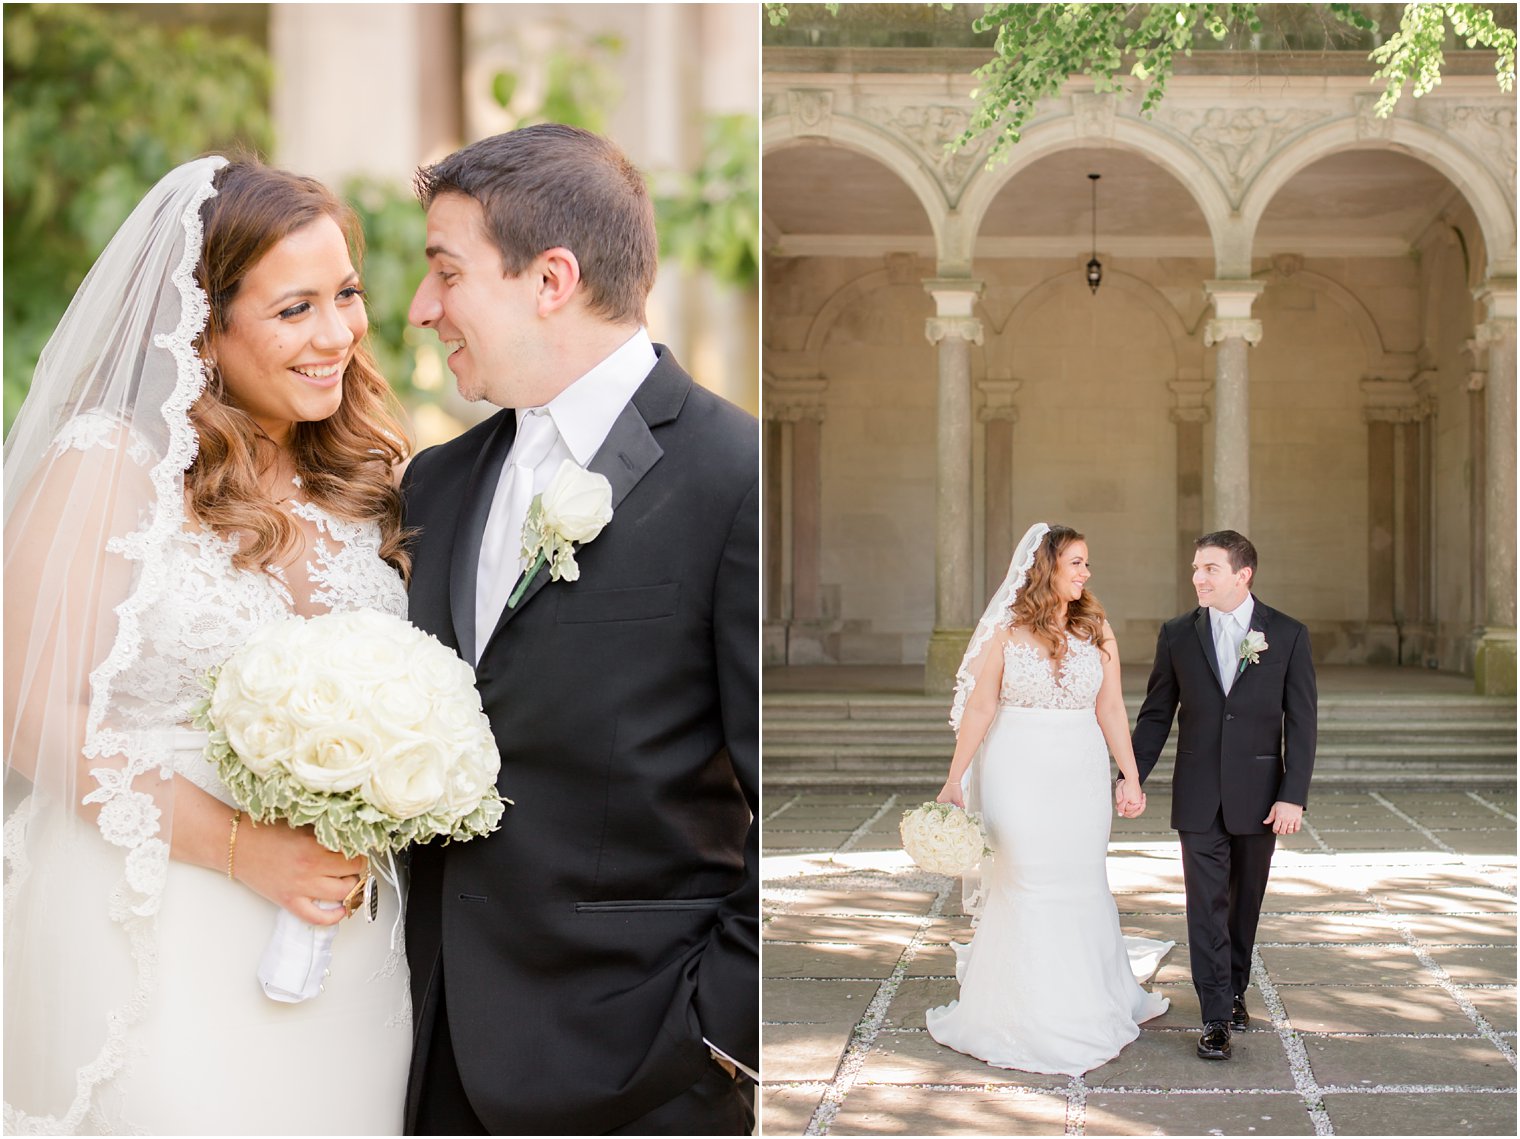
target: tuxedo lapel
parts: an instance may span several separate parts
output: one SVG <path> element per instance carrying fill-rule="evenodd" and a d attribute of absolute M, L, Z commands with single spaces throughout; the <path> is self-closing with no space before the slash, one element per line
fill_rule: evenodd
<path fill-rule="evenodd" d="M 452 548 L 449 596 L 452 621 L 461 656 L 473 666 L 476 660 L 475 616 L 479 557 L 483 534 L 503 465 L 515 434 L 517 417 L 510 409 L 498 414 L 498 422 L 477 457 L 465 495 Z"/>
<path fill-rule="evenodd" d="M 1210 610 L 1206 607 L 1200 607 L 1194 624 L 1203 654 L 1223 695 L 1224 688 L 1212 633 Z"/>
<path fill-rule="evenodd" d="M 1264 637 L 1273 611 L 1258 600 L 1254 604 L 1250 626 L 1251 630 L 1261 632 Z M 1252 670 L 1253 666 L 1247 665 L 1242 669 L 1237 664 L 1239 671 L 1235 683 L 1238 686 Z M 1267 638 L 1269 645 L 1271 638 Z"/>
<path fill-rule="evenodd" d="M 628 494 L 662 457 L 664 451 L 654 439 L 651 429 L 675 418 L 693 381 L 672 361 L 664 346 L 656 346 L 659 354 L 657 364 L 615 421 L 607 437 L 586 468 L 606 477 L 611 487 L 612 520 L 608 527 L 618 525 L 617 510 Z M 548 566 L 541 566 L 515 607 L 505 607 L 492 636 L 493 640 L 517 614 L 521 612 L 551 579 Z M 479 535 L 477 531 L 476 548 L 478 553 Z"/>

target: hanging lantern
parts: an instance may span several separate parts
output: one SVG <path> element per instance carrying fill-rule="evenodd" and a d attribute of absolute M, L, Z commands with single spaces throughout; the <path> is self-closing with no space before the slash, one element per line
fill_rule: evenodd
<path fill-rule="evenodd" d="M 1092 256 L 1086 265 L 1086 277 L 1087 283 L 1092 293 L 1096 294 L 1102 279 L 1102 263 L 1098 260 L 1096 251 L 1097 209 L 1096 189 L 1100 174 L 1090 172 L 1088 176 L 1092 184 Z"/>

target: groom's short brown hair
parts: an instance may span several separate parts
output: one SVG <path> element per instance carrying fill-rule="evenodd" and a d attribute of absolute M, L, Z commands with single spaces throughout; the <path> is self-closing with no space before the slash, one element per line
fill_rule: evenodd
<path fill-rule="evenodd" d="M 1232 530 L 1223 530 L 1203 535 L 1195 541 L 1195 551 L 1206 547 L 1221 549 L 1227 554 L 1232 570 L 1237 574 L 1244 568 L 1249 568 L 1252 572 L 1251 581 L 1254 582 L 1257 565 L 1257 552 L 1253 544 L 1244 535 Z"/>
<path fill-rule="evenodd" d="M 617 323 L 644 322 L 645 302 L 655 280 L 658 248 L 652 203 L 643 176 L 614 143 L 594 133 L 564 124 L 539 124 L 482 139 L 415 173 L 414 188 L 425 209 L 442 193 L 460 193 L 481 203 L 488 233 L 499 250 L 507 276 L 519 275 L 545 250 L 564 246 L 576 255 L 590 311 Z"/>

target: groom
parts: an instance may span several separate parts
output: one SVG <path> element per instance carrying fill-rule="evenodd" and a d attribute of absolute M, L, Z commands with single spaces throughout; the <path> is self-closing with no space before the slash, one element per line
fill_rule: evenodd
<path fill-rule="evenodd" d="M 645 180 L 612 143 L 589 132 L 550 123 L 484 139 L 417 173 L 418 194 L 427 211 L 427 273 L 408 316 L 443 339 L 461 394 L 504 409 L 451 442 L 419 453 L 402 480 L 406 525 L 414 529 L 410 617 L 470 662 L 502 756 L 500 790 L 514 800 L 497 834 L 469 843 L 416 850 L 406 918 L 416 1038 L 405 1112 L 409 1134 L 746 1134 L 753 1128 L 753 1072 L 758 1063 L 757 431 L 753 418 L 696 385 L 642 326 L 658 248 Z M 521 552 L 528 507 L 567 461 L 608 479 L 612 520 L 574 551 L 579 577 L 552 581 L 546 566 L 524 577 Z"/>
<path fill-rule="evenodd" d="M 1203 1059 L 1229 1060 L 1231 1029 L 1244 1030 L 1250 1022 L 1243 995 L 1249 981 L 1254 939 L 1277 835 L 1299 831 L 1316 749 L 1317 697 L 1308 633 L 1300 623 L 1256 600 L 1250 592 L 1258 559 L 1254 545 L 1240 533 L 1226 529 L 1197 539 L 1192 577 L 1200 608 L 1162 625 L 1152 673 L 1132 739 L 1141 783 L 1155 766 L 1180 705 L 1180 735 L 1173 779 L 1172 826 L 1179 832 L 1184 876 L 1190 965 L 1205 1027 L 1196 1052 Z"/>

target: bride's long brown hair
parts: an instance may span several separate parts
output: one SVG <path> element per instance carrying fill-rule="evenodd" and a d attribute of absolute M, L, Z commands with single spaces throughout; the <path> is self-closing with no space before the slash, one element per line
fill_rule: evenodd
<path fill-rule="evenodd" d="M 1024 585 L 1011 609 L 1011 624 L 1026 628 L 1042 643 L 1049 647 L 1054 658 L 1062 658 L 1066 648 L 1065 633 L 1069 631 L 1079 639 L 1086 640 L 1103 650 L 1105 611 L 1095 596 L 1084 588 L 1081 599 L 1066 604 L 1066 624 L 1064 628 L 1058 623 L 1063 601 L 1056 593 L 1053 580 L 1063 554 L 1072 543 L 1085 540 L 1085 536 L 1066 526 L 1053 525 L 1038 545 Z"/>
<path fill-rule="evenodd" d="M 340 409 L 326 420 L 295 423 L 289 446 L 304 495 L 332 515 L 352 522 L 377 521 L 381 536 L 380 555 L 407 579 L 411 566 L 401 526 L 401 501 L 391 471 L 410 452 L 397 401 L 362 340 L 344 371 Z M 355 213 L 320 182 L 241 158 L 220 169 L 213 178 L 218 192 L 202 205 L 203 244 L 196 275 L 210 302 L 210 316 L 200 351 L 228 327 L 230 307 L 244 279 L 264 255 L 289 234 L 325 216 L 333 219 L 344 233 L 356 266 L 361 260 L 364 239 Z M 270 501 L 259 478 L 277 459 L 276 446 L 248 414 L 234 403 L 215 369 L 203 393 L 188 413 L 199 435 L 199 451 L 185 478 L 190 513 L 199 523 L 224 536 L 243 535 L 244 541 L 232 560 L 237 567 L 250 570 L 288 559 L 301 544 L 300 530 L 288 514 Z"/>

